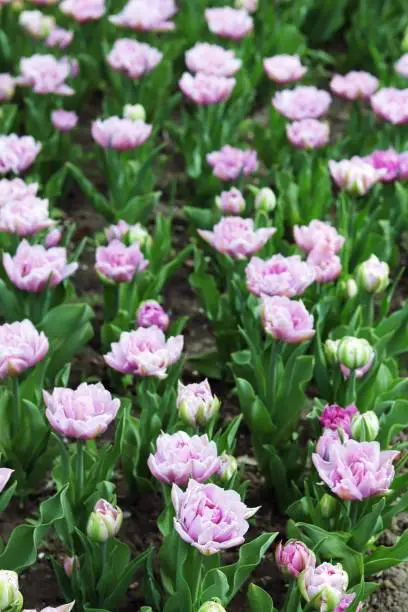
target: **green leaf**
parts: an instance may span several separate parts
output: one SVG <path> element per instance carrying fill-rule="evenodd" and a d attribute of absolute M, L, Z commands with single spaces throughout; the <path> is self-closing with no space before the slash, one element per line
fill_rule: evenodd
<path fill-rule="evenodd" d="M 62 519 L 64 515 L 62 501 L 68 492 L 66 487 L 52 497 L 42 503 L 39 510 L 40 516 L 38 520 L 35 524 L 23 524 L 14 529 L 9 539 L 5 548 L 0 555 L 0 568 L 19 572 L 35 563 L 37 559 L 37 551 L 49 528 L 58 520 Z"/>
<path fill-rule="evenodd" d="M 380 423 L 380 429 L 379 440 L 381 443 L 382 447 L 388 447 L 393 437 L 397 435 L 400 431 L 408 426 L 408 400 L 401 399 L 394 402 L 388 414 L 382 416 Z"/>
<path fill-rule="evenodd" d="M 0 306 L 1 312 L 6 322 L 12 322 L 20 319 L 20 307 L 17 299 L 14 293 L 9 289 L 7 287 L 3 280 L 0 279 Z"/>
<path fill-rule="evenodd" d="M 363 550 L 372 536 L 377 534 L 379 530 L 377 524 L 380 519 L 382 511 L 383 511 L 387 501 L 383 498 L 379 502 L 375 504 L 370 513 L 363 516 L 352 531 L 351 534 L 351 538 L 349 542 L 350 546 L 358 550 Z M 382 528 L 382 521 L 381 526 Z"/>
<path fill-rule="evenodd" d="M 115 211 L 109 204 L 108 200 L 98 192 L 94 185 L 87 179 L 82 170 L 70 162 L 67 162 L 66 166 L 85 194 L 91 201 L 95 209 L 105 217 L 107 221 L 112 222 L 116 221 Z"/>
<path fill-rule="evenodd" d="M 380 546 L 373 552 L 371 554 L 364 557 L 364 565 L 365 575 L 370 576 L 376 574 L 381 571 L 399 564 L 408 560 L 408 530 L 400 537 L 399 537 L 395 545 L 389 547 L 385 546 Z"/>
<path fill-rule="evenodd" d="M 250 608 L 252 612 L 274 612 L 274 606 L 273 601 L 270 595 L 264 590 L 256 585 L 252 583 L 248 589 L 248 597 Z"/>
<path fill-rule="evenodd" d="M 142 195 L 138 195 L 131 198 L 121 210 L 117 212 L 117 220 L 124 220 L 130 224 L 134 224 L 138 222 L 142 223 L 146 223 L 148 218 L 153 210 L 160 200 L 162 191 L 158 191 Z"/>

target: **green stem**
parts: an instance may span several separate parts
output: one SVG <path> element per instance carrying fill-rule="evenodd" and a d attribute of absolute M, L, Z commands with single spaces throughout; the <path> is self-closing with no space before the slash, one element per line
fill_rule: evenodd
<path fill-rule="evenodd" d="M 351 370 L 350 376 L 348 382 L 347 381 L 346 399 L 346 403 L 345 401 L 346 406 L 355 403 L 356 399 L 356 372 L 355 370 Z"/>
<path fill-rule="evenodd" d="M 105 320 L 108 322 L 114 320 L 117 314 L 118 310 L 118 297 L 119 289 L 117 285 L 111 285 L 106 284 L 104 287 L 104 308 Z"/>
<path fill-rule="evenodd" d="M 78 508 L 82 498 L 83 493 L 84 477 L 84 441 L 80 440 L 77 440 L 76 445 L 76 458 L 75 481 L 75 503 Z"/>
<path fill-rule="evenodd" d="M 19 432 L 21 416 L 20 411 L 20 403 L 21 405 L 20 394 L 19 381 L 17 376 L 11 376 L 12 384 L 12 420 L 11 424 L 12 438 L 15 439 Z"/>
<path fill-rule="evenodd" d="M 188 555 L 185 564 L 186 579 L 190 589 L 194 610 L 199 603 L 200 588 L 202 571 L 202 555 L 195 547 L 189 546 Z"/>
<path fill-rule="evenodd" d="M 273 341 L 272 343 L 269 360 L 266 385 L 267 389 L 266 394 L 266 403 L 269 413 L 272 414 L 274 413 L 276 398 L 276 373 L 278 361 L 281 345 L 278 341 Z"/>

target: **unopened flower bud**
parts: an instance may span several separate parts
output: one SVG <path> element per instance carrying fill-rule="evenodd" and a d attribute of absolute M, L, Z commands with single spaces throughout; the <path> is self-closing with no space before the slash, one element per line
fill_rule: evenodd
<path fill-rule="evenodd" d="M 345 292 L 348 298 L 353 298 L 357 295 L 358 291 L 358 286 L 355 280 L 353 279 L 348 279 L 345 283 Z"/>
<path fill-rule="evenodd" d="M 358 413 L 353 417 L 351 425 L 351 433 L 353 438 L 360 441 L 366 441 L 370 442 L 375 440 L 379 432 L 380 426 L 378 417 L 374 411 L 368 411 L 364 413 Z"/>
<path fill-rule="evenodd" d="M 220 457 L 220 466 L 219 475 L 222 482 L 227 483 L 229 482 L 236 472 L 238 468 L 238 464 L 235 457 L 224 452 Z"/>
<path fill-rule="evenodd" d="M 79 560 L 76 556 L 72 556 L 72 557 L 67 556 L 64 558 L 63 565 L 64 571 L 68 578 L 71 578 L 74 570 L 74 568 L 79 568 Z"/>
<path fill-rule="evenodd" d="M 218 411 L 220 407 L 220 401 L 212 392 L 207 379 L 199 383 L 184 385 L 179 381 L 178 387 L 177 406 L 180 418 L 189 425 L 205 425 Z"/>
<path fill-rule="evenodd" d="M 255 200 L 255 209 L 266 212 L 271 212 L 275 209 L 276 205 L 276 196 L 274 192 L 270 188 L 264 187 L 259 190 L 256 195 Z"/>
<path fill-rule="evenodd" d="M 350 336 L 345 336 L 340 342 L 338 349 L 338 359 L 341 364 L 352 370 L 362 368 L 367 365 L 372 357 L 373 350 L 370 344 L 367 340 Z"/>
<path fill-rule="evenodd" d="M 371 255 L 371 257 L 360 265 L 358 269 L 357 276 L 358 283 L 368 292 L 373 293 L 379 293 L 385 290 L 389 283 L 389 267 L 387 263 L 379 260 L 375 255 Z"/>
<path fill-rule="evenodd" d="M 340 340 L 331 340 L 329 339 L 325 341 L 324 350 L 327 360 L 330 364 L 334 364 L 338 363 L 338 351 L 340 343 Z"/>
<path fill-rule="evenodd" d="M 209 601 L 205 603 L 199 608 L 198 612 L 226 612 L 225 608 L 219 603 L 218 602 L 214 600 L 215 601 Z"/>
<path fill-rule="evenodd" d="M 309 567 L 315 567 L 316 561 L 315 555 L 303 542 L 292 539 L 287 541 L 284 546 L 280 541 L 275 550 L 275 558 L 277 565 L 281 572 L 288 576 L 297 577 L 305 570 Z"/>
<path fill-rule="evenodd" d="M 330 563 L 325 562 L 316 567 L 310 566 L 299 576 L 298 581 L 299 589 L 306 601 L 312 604 L 315 609 L 328 612 L 333 612 L 346 592 L 348 585 L 348 574 L 343 569 L 341 564 L 334 565 Z"/>
<path fill-rule="evenodd" d="M 258 7 L 258 0 L 235 0 L 234 4 L 235 8 L 239 9 L 243 9 L 247 11 L 249 13 L 255 13 Z"/>
<path fill-rule="evenodd" d="M 20 612 L 23 606 L 23 599 L 21 593 L 19 592 L 18 577 L 17 572 L 6 570 L 0 570 L 0 611 L 10 610 L 13 612 Z"/>
<path fill-rule="evenodd" d="M 335 511 L 337 503 L 336 499 L 329 494 L 325 493 L 320 500 L 319 505 L 321 514 L 324 518 L 328 518 L 332 517 Z"/>
<path fill-rule="evenodd" d="M 134 242 L 138 242 L 141 248 L 145 247 L 148 248 L 152 245 L 152 238 L 146 228 L 139 223 L 136 224 L 129 227 L 128 237 L 129 243 L 133 244 Z"/>
<path fill-rule="evenodd" d="M 60 228 L 52 228 L 48 233 L 45 238 L 44 243 L 46 248 L 50 248 L 58 246 L 61 240 L 62 236 L 62 232 Z"/>
<path fill-rule="evenodd" d="M 140 104 L 131 105 L 127 103 L 124 107 L 124 111 L 123 114 L 124 118 L 129 119 L 133 121 L 145 121 L 146 117 L 146 112 L 144 107 Z"/>
<path fill-rule="evenodd" d="M 408 26 L 405 30 L 403 39 L 401 44 L 401 48 L 403 52 L 408 52 Z"/>
<path fill-rule="evenodd" d="M 119 507 L 115 507 L 104 499 L 100 499 L 95 505 L 94 510 L 89 517 L 87 527 L 87 534 L 90 539 L 99 542 L 104 542 L 113 537 L 118 533 L 122 524 L 123 514 Z"/>

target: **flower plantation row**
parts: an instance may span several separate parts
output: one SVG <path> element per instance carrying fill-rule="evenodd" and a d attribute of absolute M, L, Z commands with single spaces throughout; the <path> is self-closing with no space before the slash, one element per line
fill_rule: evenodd
<path fill-rule="evenodd" d="M 408 506 L 405 429 L 408 425 L 407 384 L 400 361 L 408 346 L 408 306 L 403 298 L 402 252 L 408 224 L 407 39 L 393 15 L 398 0 L 389 0 L 390 13 L 380 12 L 388 42 L 376 37 L 369 52 L 361 53 L 355 18 L 370 27 L 366 2 L 360 0 L 346 35 L 348 54 L 342 61 L 308 45 L 316 42 L 315 14 L 325 15 L 320 42 L 333 34 L 330 3 L 306 1 L 304 10 L 245 0 L 232 7 L 216 1 L 176 4 L 171 0 L 131 0 L 114 4 L 103 0 L 32 0 L 36 7 L 0 0 L 1 43 L 0 106 L 0 243 L 2 262 L 0 273 L 0 512 L 46 491 L 35 518 L 18 525 L 0 544 L 0 610 L 21 612 L 25 591 L 18 575 L 37 562 L 39 547 L 51 536 L 59 545 L 49 557 L 64 605 L 59 610 L 115 610 L 122 606 L 136 575 L 141 578 L 138 600 L 145 612 L 219 612 L 236 609 L 244 584 L 249 608 L 256 612 L 361 611 L 378 585 L 374 576 L 408 558 L 408 533 L 403 533 L 392 546 L 381 546 L 381 535 Z M 186 261 L 190 271 L 189 282 L 213 331 L 214 348 L 205 354 L 188 356 L 183 346 L 189 322 L 170 313 L 164 295 Z M 163 508 L 157 522 L 162 544 L 134 551 L 121 535 L 128 499 L 156 492 Z M 285 518 L 286 534 L 277 544 L 274 530 L 254 535 L 262 508 L 252 507 L 242 463 L 236 455 L 237 432 L 246 431 L 266 491 L 256 494 Z M 79 242 L 74 225 L 63 218 L 72 188 L 79 189 L 105 221 L 104 231 Z M 76 293 L 76 276 L 85 249 L 93 248 L 104 318 L 96 327 L 91 305 Z M 95 331 L 105 366 L 103 383 L 91 378 L 74 385 L 71 364 L 79 362 Z M 287 586 L 282 593 L 257 586 L 253 573 L 271 550 Z M 173 215 L 179 200 L 186 223 L 182 249 L 174 249 Z M 216 378 L 235 396 L 239 415 L 226 417 L 225 399 L 213 393 Z M 187 384 L 186 360 L 199 381 Z M 336 105 L 346 118 L 336 126 Z M 147 517 L 132 517 L 142 525 Z"/>

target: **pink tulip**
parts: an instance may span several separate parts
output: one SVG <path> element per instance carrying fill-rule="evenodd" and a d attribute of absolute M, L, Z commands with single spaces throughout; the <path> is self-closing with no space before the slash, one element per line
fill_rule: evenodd
<path fill-rule="evenodd" d="M 44 244 L 47 249 L 49 249 L 58 246 L 61 240 L 62 236 L 62 230 L 59 228 L 54 228 L 49 231 L 44 240 Z"/>
<path fill-rule="evenodd" d="M 344 442 L 333 440 L 327 460 L 323 458 L 317 453 L 313 454 L 312 459 L 320 477 L 333 493 L 343 500 L 361 500 L 374 496 L 387 494 L 394 477 L 395 471 L 392 463 L 399 457 L 400 451 L 381 451 L 379 442 L 359 442 L 350 439 Z"/>
<path fill-rule="evenodd" d="M 67 253 L 65 248 L 59 247 L 47 249 L 41 245 L 36 245 L 32 246 L 24 239 L 19 245 L 13 258 L 9 253 L 3 253 L 3 265 L 8 277 L 13 284 L 21 290 L 36 293 L 42 291 L 47 285 L 54 287 L 73 274 L 78 269 L 78 263 L 74 262 L 69 264 L 67 262 Z"/>
<path fill-rule="evenodd" d="M 220 469 L 220 463 L 215 442 L 210 442 L 207 435 L 200 436 L 196 435 L 191 437 L 182 430 L 171 435 L 163 433 L 157 438 L 155 454 L 150 454 L 148 461 L 149 468 L 154 477 L 161 482 L 168 484 L 176 484 L 184 487 L 191 478 L 201 483 L 210 479 Z"/>
<path fill-rule="evenodd" d="M 51 120 L 53 125 L 58 131 L 63 132 L 68 132 L 75 128 L 78 122 L 78 117 L 77 113 L 70 111 L 66 111 L 62 109 L 57 110 L 52 112 L 51 116 Z"/>
<path fill-rule="evenodd" d="M 65 573 L 68 578 L 71 578 L 74 572 L 74 569 L 79 569 L 79 559 L 75 556 L 66 556 L 63 561 L 63 566 Z"/>
<path fill-rule="evenodd" d="M 170 317 L 156 300 L 145 300 L 139 307 L 136 316 L 136 323 L 138 327 L 149 328 L 147 327 L 155 326 L 164 331 L 166 331 L 170 323 Z"/>
<path fill-rule="evenodd" d="M 292 90 L 287 89 L 277 92 L 272 100 L 273 107 L 286 118 L 293 121 L 297 121 L 310 118 L 319 118 L 327 113 L 332 100 L 330 94 L 324 90 L 320 90 L 313 86 L 298 86 Z"/>
<path fill-rule="evenodd" d="M 350 160 L 345 159 L 338 162 L 331 160 L 329 162 L 329 171 L 334 181 L 338 187 L 357 195 L 364 195 L 378 182 L 382 180 L 386 173 L 384 169 L 378 170 L 361 158 L 354 155 Z"/>
<path fill-rule="evenodd" d="M 48 351 L 49 347 L 48 339 L 43 332 L 38 332 L 30 320 L 23 321 L 0 325 L 0 379 L 17 375 L 34 366 L 39 362 L 43 360 Z"/>
<path fill-rule="evenodd" d="M 23 10 L 19 16 L 19 25 L 28 33 L 35 38 L 40 39 L 46 38 L 55 27 L 55 18 L 45 15 L 41 10 Z"/>
<path fill-rule="evenodd" d="M 177 8 L 174 0 L 130 0 L 120 13 L 109 18 L 112 23 L 118 26 L 125 27 L 137 31 L 169 31 L 174 30 L 175 26 L 171 19 L 177 12 Z"/>
<path fill-rule="evenodd" d="M 299 576 L 298 581 L 299 588 L 307 602 L 313 602 L 313 607 L 320 610 L 322 612 L 332 610 L 340 603 L 347 589 L 349 579 L 347 574 L 340 564 L 335 565 L 325 562 L 316 567 L 310 566 Z"/>
<path fill-rule="evenodd" d="M 105 14 L 105 5 L 104 0 L 64 0 L 59 4 L 59 9 L 66 15 L 71 16 L 76 22 L 83 23 L 98 20 Z"/>
<path fill-rule="evenodd" d="M 138 121 L 113 116 L 109 118 L 96 120 L 92 125 L 92 136 L 95 142 L 104 148 L 111 148 L 120 151 L 125 151 L 137 148 L 144 144 L 151 134 L 152 126 L 140 120 Z"/>
<path fill-rule="evenodd" d="M 194 383 L 187 385 L 183 385 L 179 380 L 178 385 L 178 392 L 176 405 L 180 416 L 183 421 L 192 426 L 205 425 L 218 411 L 220 406 L 220 402 L 216 396 L 212 393 L 211 388 L 207 379 L 199 383 Z"/>
<path fill-rule="evenodd" d="M 132 79 L 136 80 L 145 74 L 149 73 L 161 62 L 163 55 L 159 50 L 145 43 L 143 43 L 127 38 L 116 40 L 112 49 L 106 57 L 106 61 L 114 70 L 122 72 Z"/>
<path fill-rule="evenodd" d="M 309 340 L 314 336 L 315 332 L 313 328 L 313 316 L 308 313 L 302 301 L 293 301 L 286 297 L 279 296 L 267 297 L 263 296 L 261 306 L 261 318 L 265 331 L 274 338 L 290 344 L 295 344 Z"/>
<path fill-rule="evenodd" d="M 399 89 L 390 87 L 381 89 L 371 97 L 371 106 L 376 115 L 382 119 L 395 125 L 400 125 L 408 122 L 408 89 Z"/>
<path fill-rule="evenodd" d="M 238 493 L 233 490 L 225 490 L 213 484 L 201 484 L 191 479 L 184 493 L 175 483 L 172 488 L 172 500 L 175 512 L 174 526 L 178 534 L 184 541 L 198 549 L 202 554 L 208 556 L 244 543 L 244 537 L 249 528 L 247 519 L 253 516 L 259 508 L 249 508 L 242 502 Z"/>
<path fill-rule="evenodd" d="M 19 178 L 12 179 L 0 179 L 0 208 L 4 206 L 7 202 L 12 201 L 25 200 L 27 197 L 36 196 L 39 187 L 38 183 L 27 183 Z"/>
<path fill-rule="evenodd" d="M 8 101 L 13 98 L 15 91 L 15 83 L 14 79 L 10 74 L 6 73 L 0 73 L 0 102 Z"/>
<path fill-rule="evenodd" d="M 232 181 L 237 179 L 242 176 L 247 176 L 254 173 L 258 168 L 257 152 L 251 149 L 242 150 L 225 144 L 219 151 L 215 151 L 207 154 L 206 159 L 208 163 L 213 169 L 213 174 L 218 178 L 224 181 Z"/>
<path fill-rule="evenodd" d="M 275 559 L 280 571 L 289 576 L 296 577 L 310 566 L 315 567 L 316 563 L 316 559 L 315 555 L 303 542 L 291 539 L 283 546 L 280 541 L 275 550 Z"/>
<path fill-rule="evenodd" d="M 334 253 L 338 253 L 342 248 L 345 241 L 344 237 L 338 234 L 337 230 L 328 223 L 317 220 L 312 220 L 309 225 L 301 226 L 295 225 L 293 231 L 295 242 L 301 249 L 307 253 L 309 253 L 318 245 L 323 244 L 328 246 Z"/>
<path fill-rule="evenodd" d="M 399 180 L 404 180 L 408 179 L 408 152 L 405 152 L 399 155 Z"/>
<path fill-rule="evenodd" d="M 195 75 L 185 72 L 182 76 L 179 82 L 179 86 L 185 96 L 198 105 L 210 105 L 222 103 L 229 99 L 235 86 L 236 82 L 234 78 L 230 78 L 203 73 L 200 72 Z"/>
<path fill-rule="evenodd" d="M 175 363 L 180 359 L 184 342 L 183 336 L 180 335 L 166 339 L 164 333 L 157 327 L 153 326 L 149 328 L 141 327 L 134 331 L 122 333 L 118 342 L 111 344 L 111 351 L 104 356 L 105 362 L 112 368 L 124 374 L 130 374 L 146 377 L 150 376 L 162 379 L 167 377 L 167 368 Z"/>
<path fill-rule="evenodd" d="M 352 71 L 344 75 L 335 74 L 330 83 L 330 87 L 333 93 L 340 97 L 350 101 L 353 101 L 358 99 L 367 100 L 372 96 L 379 87 L 379 83 L 378 79 L 368 72 L 360 71 Z"/>
<path fill-rule="evenodd" d="M 72 65 L 69 59 L 65 57 L 58 59 L 49 54 L 36 54 L 30 57 L 22 58 L 20 62 L 20 75 L 16 81 L 19 85 L 31 87 L 35 93 L 43 95 L 48 94 L 56 94 L 66 96 L 75 94 L 74 90 L 65 83 L 66 79 L 73 76 L 72 69 Z"/>
<path fill-rule="evenodd" d="M 221 37 L 233 40 L 240 40 L 250 33 L 253 29 L 253 20 L 249 15 L 247 11 L 243 9 L 234 9 L 230 7 L 219 7 L 215 8 L 207 8 L 205 11 L 205 18 L 207 22 L 209 30 L 213 33 Z"/>
<path fill-rule="evenodd" d="M 46 406 L 46 416 L 52 428 L 61 435 L 73 438 L 86 440 L 94 438 L 104 433 L 115 418 L 120 406 L 120 399 L 114 399 L 101 383 L 93 384 L 82 383 L 76 390 L 56 386 L 51 394 L 43 390 L 43 395 Z"/>
<path fill-rule="evenodd" d="M 286 126 L 286 132 L 289 142 L 295 147 L 303 149 L 317 149 L 325 146 L 329 143 L 330 130 L 328 124 L 315 119 L 302 119 L 304 120 L 294 122 Z"/>
<path fill-rule="evenodd" d="M 45 41 L 45 45 L 50 48 L 54 48 L 63 49 L 67 48 L 73 41 L 74 37 L 74 33 L 66 29 L 58 27 L 55 27 L 48 36 Z"/>
<path fill-rule="evenodd" d="M 220 196 L 217 196 L 215 200 L 216 201 L 216 205 L 220 211 L 224 214 L 239 215 L 244 212 L 245 208 L 245 201 L 241 191 L 234 187 L 232 187 L 229 191 L 225 191 L 221 192 Z"/>
<path fill-rule="evenodd" d="M 351 421 L 353 416 L 358 413 L 356 406 L 352 404 L 344 408 L 336 404 L 326 404 L 320 417 L 320 424 L 326 429 L 337 431 L 337 429 L 342 429 L 347 435 L 351 435 Z"/>
<path fill-rule="evenodd" d="M 408 77 L 408 53 L 407 53 L 402 56 L 399 59 L 394 65 L 395 71 L 399 74 L 405 77 Z"/>
<path fill-rule="evenodd" d="M 252 255 L 261 249 L 276 231 L 276 228 L 263 228 L 255 229 L 253 220 L 230 216 L 224 218 L 213 227 L 213 231 L 201 230 L 197 230 L 200 237 L 221 253 L 226 254 L 235 259 L 243 259 Z"/>
<path fill-rule="evenodd" d="M 30 136 L 19 136 L 15 134 L 0 135 L 0 174 L 6 174 L 10 172 L 17 174 L 23 172 L 33 164 L 42 148 L 41 143 L 37 142 Z"/>
<path fill-rule="evenodd" d="M 15 234 L 22 237 L 32 235 L 44 229 L 48 229 L 54 225 L 54 221 L 49 218 L 48 204 L 48 200 L 43 200 L 29 195 L 26 199 L 15 201 L 10 201 L 0 208 L 0 232 Z"/>
<path fill-rule="evenodd" d="M 373 168 L 387 171 L 380 180 L 383 182 L 391 182 L 397 179 L 399 175 L 400 163 L 400 155 L 393 149 L 391 148 L 387 150 L 378 150 L 369 155 L 362 158 L 366 163 L 370 164 Z"/>
<path fill-rule="evenodd" d="M 263 60 L 264 69 L 269 79 L 280 84 L 286 84 L 300 80 L 307 73 L 307 68 L 303 66 L 298 55 L 281 54 L 270 57 Z"/>
<path fill-rule="evenodd" d="M 138 272 L 145 270 L 149 263 L 144 257 L 137 243 L 127 246 L 118 240 L 114 240 L 106 246 L 97 248 L 96 253 L 96 258 L 95 269 L 101 276 L 115 282 L 130 282 Z"/>
<path fill-rule="evenodd" d="M 246 282 L 249 291 L 257 296 L 279 296 L 294 297 L 302 294 L 315 280 L 315 276 L 314 269 L 297 255 L 287 257 L 277 254 L 267 260 L 263 260 L 257 257 L 252 258 L 246 269 Z"/>
<path fill-rule="evenodd" d="M 0 468 L 0 493 L 3 491 L 9 480 L 14 470 L 6 468 Z"/>
<path fill-rule="evenodd" d="M 327 461 L 329 460 L 331 451 L 333 447 L 333 442 L 338 442 L 342 443 L 347 440 L 351 437 L 346 433 L 342 427 L 339 427 L 335 429 L 325 429 L 323 433 L 318 440 L 316 444 L 316 452 L 323 460 Z M 339 430 L 341 430 L 341 435 L 339 434 Z"/>
<path fill-rule="evenodd" d="M 225 49 L 218 45 L 204 42 L 198 43 L 186 52 L 185 57 L 186 66 L 190 72 L 197 73 L 203 73 L 220 77 L 229 77 L 234 75 L 241 67 L 241 60 L 237 59 L 234 51 Z"/>
<path fill-rule="evenodd" d="M 342 269 L 341 260 L 326 244 L 323 243 L 316 246 L 310 253 L 307 259 L 307 263 L 315 271 L 315 279 L 317 283 L 324 283 L 331 282 L 337 279 L 340 274 Z"/>

